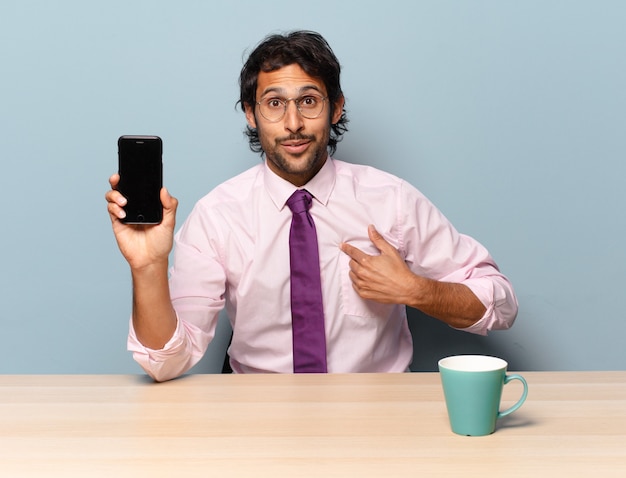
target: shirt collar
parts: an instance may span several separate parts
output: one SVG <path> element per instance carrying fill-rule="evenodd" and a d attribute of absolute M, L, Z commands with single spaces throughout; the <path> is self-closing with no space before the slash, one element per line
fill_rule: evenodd
<path fill-rule="evenodd" d="M 327 160 L 318 173 L 300 189 L 305 189 L 311 193 L 316 201 L 325 206 L 327 205 L 331 193 L 335 185 L 336 173 L 335 166 L 331 157 L 329 155 Z M 282 209 L 291 195 L 299 188 L 275 174 L 267 165 L 267 160 L 264 161 L 264 177 L 265 189 L 278 210 Z"/>

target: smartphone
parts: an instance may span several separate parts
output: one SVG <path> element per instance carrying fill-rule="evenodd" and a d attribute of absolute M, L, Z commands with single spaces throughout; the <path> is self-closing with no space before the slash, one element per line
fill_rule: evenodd
<path fill-rule="evenodd" d="M 120 178 L 117 188 L 128 201 L 124 209 L 127 216 L 121 222 L 128 224 L 159 224 L 162 220 L 163 209 L 160 199 L 160 191 L 162 187 L 162 140 L 157 136 L 141 136 L 123 135 L 118 140 L 118 155 L 119 163 L 118 170 Z"/>

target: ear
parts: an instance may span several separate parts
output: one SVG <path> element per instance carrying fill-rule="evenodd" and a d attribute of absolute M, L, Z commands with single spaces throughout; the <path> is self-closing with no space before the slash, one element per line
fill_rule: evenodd
<path fill-rule="evenodd" d="M 248 124 L 252 129 L 256 129 L 256 120 L 254 112 L 254 107 L 249 104 L 250 103 L 245 103 L 244 106 L 245 114 Z"/>
<path fill-rule="evenodd" d="M 331 118 L 331 122 L 332 124 L 336 124 L 340 119 L 343 113 L 343 108 L 345 103 L 345 99 L 343 95 L 339 95 L 341 96 L 336 100 L 334 104 L 334 108 L 333 117 Z"/>

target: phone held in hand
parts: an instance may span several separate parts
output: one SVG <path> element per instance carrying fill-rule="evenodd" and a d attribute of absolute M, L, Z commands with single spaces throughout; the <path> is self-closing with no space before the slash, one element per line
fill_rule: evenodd
<path fill-rule="evenodd" d="M 118 140 L 118 170 L 120 177 L 117 189 L 128 200 L 124 209 L 127 216 L 120 221 L 127 224 L 159 224 L 162 220 L 163 209 L 160 199 L 160 191 L 162 187 L 162 140 L 157 136 L 143 136 L 123 135 Z"/>

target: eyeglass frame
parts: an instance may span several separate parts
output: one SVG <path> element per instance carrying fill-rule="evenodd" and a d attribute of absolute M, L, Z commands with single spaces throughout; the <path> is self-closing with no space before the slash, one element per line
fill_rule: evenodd
<path fill-rule="evenodd" d="M 261 108 L 261 103 L 264 99 L 260 101 L 256 101 L 255 104 L 259 106 L 259 111 L 261 115 L 267 121 L 272 123 L 276 123 L 280 121 L 285 117 L 287 110 L 288 105 L 290 101 L 293 101 L 299 114 L 304 118 L 309 119 L 316 119 L 320 117 L 324 111 L 326 102 L 328 100 L 328 96 L 320 96 L 313 94 L 305 94 L 295 98 L 288 98 L 284 99 L 280 98 L 267 98 L 270 99 L 276 99 L 284 103 L 282 115 L 278 118 L 274 120 L 269 119 L 262 113 Z M 319 97 L 320 101 L 322 101 L 322 108 L 319 113 L 315 116 L 311 117 L 304 114 L 300 108 L 299 102 L 308 97 Z"/>

